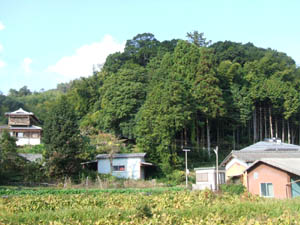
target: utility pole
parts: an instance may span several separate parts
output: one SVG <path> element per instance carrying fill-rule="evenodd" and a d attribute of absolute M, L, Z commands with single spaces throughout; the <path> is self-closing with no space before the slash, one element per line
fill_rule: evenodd
<path fill-rule="evenodd" d="M 186 178 L 186 188 L 188 188 L 188 176 L 189 170 L 188 172 L 187 158 L 187 152 L 191 151 L 189 150 L 191 149 L 183 149 L 183 150 L 185 153 L 185 160 L 186 172 L 185 170 Z"/>
<path fill-rule="evenodd" d="M 217 145 L 215 150 L 214 148 L 214 151 L 216 155 L 216 191 L 218 191 L 219 187 L 219 179 L 218 164 L 218 147 Z"/>

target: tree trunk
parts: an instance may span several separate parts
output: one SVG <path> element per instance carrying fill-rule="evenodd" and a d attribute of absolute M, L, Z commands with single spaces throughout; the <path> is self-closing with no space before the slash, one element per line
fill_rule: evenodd
<path fill-rule="evenodd" d="M 211 145 L 210 140 L 210 131 L 209 122 L 208 118 L 206 118 L 207 128 L 207 146 L 208 156 L 210 159 L 210 143 Z"/>
<path fill-rule="evenodd" d="M 288 136 L 288 143 L 290 144 L 291 137 L 290 132 L 289 119 L 287 122 Z"/>
<path fill-rule="evenodd" d="M 275 135 L 277 139 L 278 137 L 278 122 L 276 116 L 275 118 L 275 126 L 276 134 Z"/>
<path fill-rule="evenodd" d="M 184 145 L 187 146 L 187 130 L 185 126 L 184 131 Z"/>
<path fill-rule="evenodd" d="M 239 131 L 239 127 L 237 127 L 236 132 L 236 146 L 238 150 L 239 148 L 239 133 L 240 135 Z M 241 132 L 242 134 L 242 131 Z"/>
<path fill-rule="evenodd" d="M 205 147 L 205 128 L 203 125 L 201 128 L 201 143 L 203 150 Z"/>
<path fill-rule="evenodd" d="M 248 126 L 246 127 L 248 127 L 247 131 L 248 139 L 249 143 L 251 140 L 251 120 L 248 121 Z"/>
<path fill-rule="evenodd" d="M 284 117 L 282 120 L 282 142 L 286 141 L 285 140 L 285 128 Z"/>
<path fill-rule="evenodd" d="M 273 135 L 273 131 L 272 118 L 271 109 L 271 105 L 269 108 L 269 116 L 270 130 L 270 137 L 273 138 L 274 136 Z"/>
<path fill-rule="evenodd" d="M 264 138 L 268 138 L 267 127 L 267 118 L 266 113 L 267 113 L 265 109 L 264 111 Z"/>
<path fill-rule="evenodd" d="M 257 140 L 257 121 L 256 112 L 256 108 L 255 106 L 253 113 L 253 142 L 256 142 Z"/>
<path fill-rule="evenodd" d="M 232 141 L 233 145 L 233 150 L 236 150 L 235 141 L 235 130 L 233 127 L 232 133 L 232 137 L 233 143 Z"/>
<path fill-rule="evenodd" d="M 183 149 L 184 139 L 184 130 L 182 130 L 181 133 L 181 146 Z"/>
<path fill-rule="evenodd" d="M 219 125 L 219 121 L 217 121 L 217 146 L 219 146 L 220 136 L 220 130 Z"/>
<path fill-rule="evenodd" d="M 262 139 L 262 109 L 260 105 L 259 110 L 260 108 L 260 115 L 259 128 L 260 138 L 260 142 Z"/>
<path fill-rule="evenodd" d="M 196 128 L 196 133 L 197 131 L 196 135 L 197 143 L 197 148 L 201 147 L 200 146 L 200 130 L 198 126 L 196 125 L 198 124 L 195 124 Z"/>

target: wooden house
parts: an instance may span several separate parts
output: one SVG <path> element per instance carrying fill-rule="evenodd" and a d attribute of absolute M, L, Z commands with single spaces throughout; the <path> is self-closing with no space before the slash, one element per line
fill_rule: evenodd
<path fill-rule="evenodd" d="M 41 127 L 34 125 L 40 122 L 39 121 L 37 117 L 31 112 L 26 112 L 21 108 L 17 110 L 17 111 L 5 113 L 5 114 L 8 118 L 8 125 L 2 126 L 0 126 L 0 133 L 1 131 L 2 130 L 7 129 L 11 135 L 12 136 L 16 137 L 17 141 L 16 143 L 18 146 L 31 145 L 37 145 L 41 143 L 41 139 L 42 129 Z"/>

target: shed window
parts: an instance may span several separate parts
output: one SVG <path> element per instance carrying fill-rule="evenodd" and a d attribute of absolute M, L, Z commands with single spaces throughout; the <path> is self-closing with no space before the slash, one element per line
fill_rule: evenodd
<path fill-rule="evenodd" d="M 262 183 L 260 184 L 261 190 L 261 196 L 266 197 L 274 197 L 273 186 L 273 184 L 271 183 Z"/>
<path fill-rule="evenodd" d="M 125 166 L 123 165 L 117 165 L 113 166 L 113 171 L 125 171 Z"/>
<path fill-rule="evenodd" d="M 196 173 L 196 182 L 208 182 L 208 173 Z"/>
<path fill-rule="evenodd" d="M 219 184 L 224 184 L 225 182 L 225 173 L 221 172 L 219 174 Z"/>

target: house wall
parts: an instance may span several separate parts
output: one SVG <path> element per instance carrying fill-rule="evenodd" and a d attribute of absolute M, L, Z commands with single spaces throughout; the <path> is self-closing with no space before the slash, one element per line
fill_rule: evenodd
<path fill-rule="evenodd" d="M 238 159 L 234 158 L 229 162 L 227 163 L 225 168 L 226 170 L 226 181 L 227 181 L 231 178 L 229 177 L 237 176 L 243 174 L 246 169 L 247 169 L 248 165 L 244 162 Z M 247 187 L 247 177 L 246 175 L 242 175 L 242 179 L 243 185 Z"/>
<path fill-rule="evenodd" d="M 141 170 L 141 162 L 145 160 L 138 158 L 116 158 L 114 159 L 113 160 L 113 166 L 115 166 L 120 165 L 118 166 L 124 165 L 125 167 L 125 171 L 113 171 L 111 175 L 121 178 L 140 179 L 144 179 L 144 174 Z M 102 174 L 109 174 L 110 172 L 110 163 L 109 159 L 98 159 L 98 172 Z"/>
<path fill-rule="evenodd" d="M 8 123 L 8 125 L 22 125 L 29 126 L 30 124 L 30 120 L 29 116 L 9 116 Z"/>
<path fill-rule="evenodd" d="M 291 196 L 290 189 L 291 188 L 286 185 L 290 182 L 290 177 L 287 173 L 283 171 L 273 167 L 266 164 L 261 163 L 248 172 L 248 178 L 247 176 L 248 184 L 248 191 L 253 194 L 260 195 L 260 184 L 263 183 L 272 183 L 273 185 L 274 197 L 282 199 L 287 198 Z"/>
<path fill-rule="evenodd" d="M 247 164 L 240 160 L 234 158 L 229 162 L 227 163 L 225 167 L 226 171 L 226 179 L 227 181 L 230 177 L 239 175 L 243 174 L 243 173 L 247 168 L 248 167 Z"/>
<path fill-rule="evenodd" d="M 32 145 L 38 145 L 42 142 L 40 142 L 40 138 L 17 138 L 16 144 L 17 146 Z"/>

